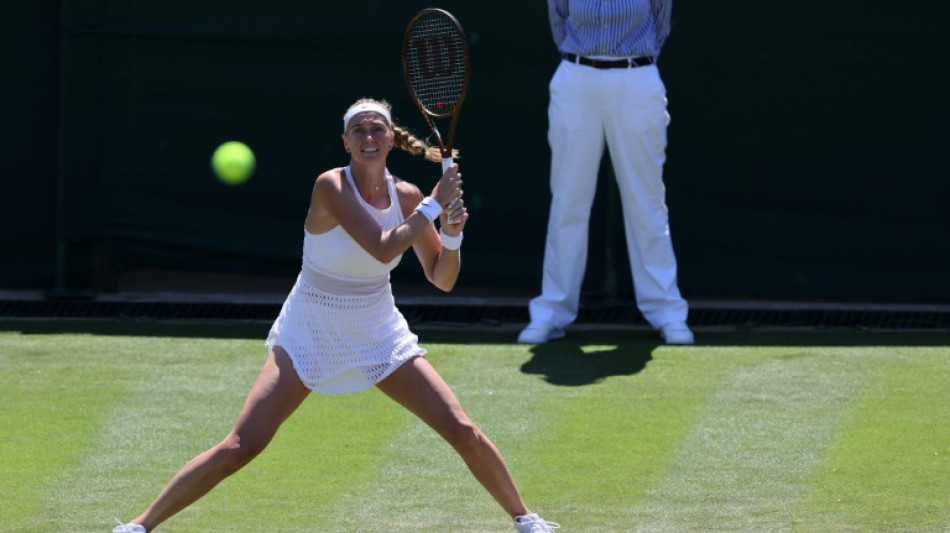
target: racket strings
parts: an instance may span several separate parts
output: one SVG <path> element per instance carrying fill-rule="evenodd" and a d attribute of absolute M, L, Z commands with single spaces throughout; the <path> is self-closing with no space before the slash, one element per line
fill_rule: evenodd
<path fill-rule="evenodd" d="M 449 18 L 438 14 L 427 14 L 416 19 L 409 31 L 406 52 L 407 78 L 410 86 L 425 109 L 432 115 L 443 116 L 451 114 L 457 106 L 466 82 L 466 62 L 463 37 L 458 29 Z"/>

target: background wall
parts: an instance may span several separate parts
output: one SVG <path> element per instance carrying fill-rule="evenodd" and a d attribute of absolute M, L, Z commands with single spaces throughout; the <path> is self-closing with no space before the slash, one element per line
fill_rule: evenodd
<path fill-rule="evenodd" d="M 339 136 L 341 113 L 360 96 L 387 98 L 398 122 L 423 135 L 426 124 L 407 96 L 400 65 L 401 33 L 412 14 L 431 3 L 366 1 L 359 4 L 273 0 L 269 2 L 32 0 L 3 5 L 4 32 L 0 181 L 0 288 L 117 291 L 128 274 L 151 268 L 293 278 L 299 266 L 303 223 L 313 179 L 322 170 L 346 163 Z M 672 113 L 666 182 L 681 288 L 687 298 L 744 298 L 947 302 L 950 219 L 944 207 L 950 188 L 942 163 L 947 85 L 937 73 L 950 48 L 944 27 L 950 4 L 912 0 L 899 4 L 850 0 L 771 3 L 737 0 L 726 9 L 706 2 L 676 0 L 672 33 L 660 61 Z M 473 74 L 456 136 L 471 214 L 461 283 L 468 287 L 539 289 L 548 203 L 547 83 L 558 62 L 543 2 L 524 3 L 512 14 L 509 2 L 444 0 L 440 5 L 458 16 L 469 37 Z M 592 222 L 591 253 L 585 289 L 590 295 L 628 294 L 631 287 L 614 187 L 604 164 Z M 212 176 L 208 161 L 216 145 L 235 138 L 252 146 L 259 160 L 256 176 L 242 187 L 225 187 Z M 393 173 L 430 188 L 439 172 L 438 166 L 399 154 L 391 159 Z M 393 280 L 419 281 L 419 266 L 409 254 Z"/>

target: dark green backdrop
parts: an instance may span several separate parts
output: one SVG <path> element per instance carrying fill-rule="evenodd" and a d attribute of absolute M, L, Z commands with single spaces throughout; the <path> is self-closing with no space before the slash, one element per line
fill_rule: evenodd
<path fill-rule="evenodd" d="M 403 27 L 412 14 L 430 2 L 203 1 L 33 0 L 4 3 L 2 166 L 0 230 L 0 288 L 121 290 L 121 275 L 149 268 L 293 277 L 299 265 L 303 222 L 313 178 L 322 170 L 346 163 L 339 138 L 341 112 L 359 96 L 382 97 L 393 103 L 395 119 L 421 134 L 425 123 L 406 95 L 399 57 Z M 950 3 L 912 0 L 900 4 L 851 0 L 772 3 L 744 0 L 723 4 L 676 0 L 673 13 L 673 31 L 659 64 L 668 88 L 672 119 L 666 181 L 681 287 L 686 298 L 754 298 L 947 302 L 950 219 L 945 206 L 950 190 L 942 162 L 947 86 L 939 73 L 950 49 L 945 29 Z M 512 2 L 446 0 L 439 5 L 457 14 L 469 36 L 473 75 L 457 133 L 472 220 L 466 235 L 463 285 L 538 289 L 548 204 L 547 83 L 558 61 L 550 36 L 544 2 Z M 592 249 L 585 289 L 592 294 L 631 291 L 620 219 L 606 165 L 592 220 Z M 232 138 L 247 142 L 258 155 L 258 172 L 248 184 L 234 188 L 217 183 L 208 167 L 212 150 Z M 400 155 L 392 159 L 393 172 L 429 188 L 439 167 Z M 393 279 L 420 281 L 419 265 L 408 258 Z"/>

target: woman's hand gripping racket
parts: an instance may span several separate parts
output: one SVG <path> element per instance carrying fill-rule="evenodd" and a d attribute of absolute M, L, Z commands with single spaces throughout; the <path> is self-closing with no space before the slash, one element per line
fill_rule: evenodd
<path fill-rule="evenodd" d="M 460 107 L 467 91 L 469 78 L 469 54 L 464 33 L 457 19 L 445 10 L 431 8 L 420 11 L 412 18 L 405 31 L 403 43 L 403 70 L 410 95 L 422 112 L 432 131 L 441 151 L 443 173 L 447 171 L 453 162 L 453 140 Z M 447 138 L 444 142 L 434 120 L 451 118 Z"/>

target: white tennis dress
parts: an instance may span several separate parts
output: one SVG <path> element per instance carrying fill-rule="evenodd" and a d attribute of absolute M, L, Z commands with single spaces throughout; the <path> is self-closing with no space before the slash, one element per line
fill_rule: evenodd
<path fill-rule="evenodd" d="M 406 321 L 395 305 L 390 283 L 390 272 L 399 264 L 401 256 L 387 264 L 381 263 L 358 245 L 342 227 L 338 226 L 326 233 L 314 235 L 305 230 L 302 269 L 266 339 L 268 350 L 278 345 L 287 352 L 302 382 L 313 391 L 328 393 L 345 393 L 366 389 L 382 380 L 411 358 L 425 354 L 426 350 L 418 345 L 418 338 L 409 329 Z M 380 210 L 366 203 L 358 193 L 349 168 L 345 167 L 346 180 L 357 194 L 360 203 L 385 230 L 394 228 L 403 221 L 393 178 L 387 170 L 386 175 L 390 207 Z"/>

